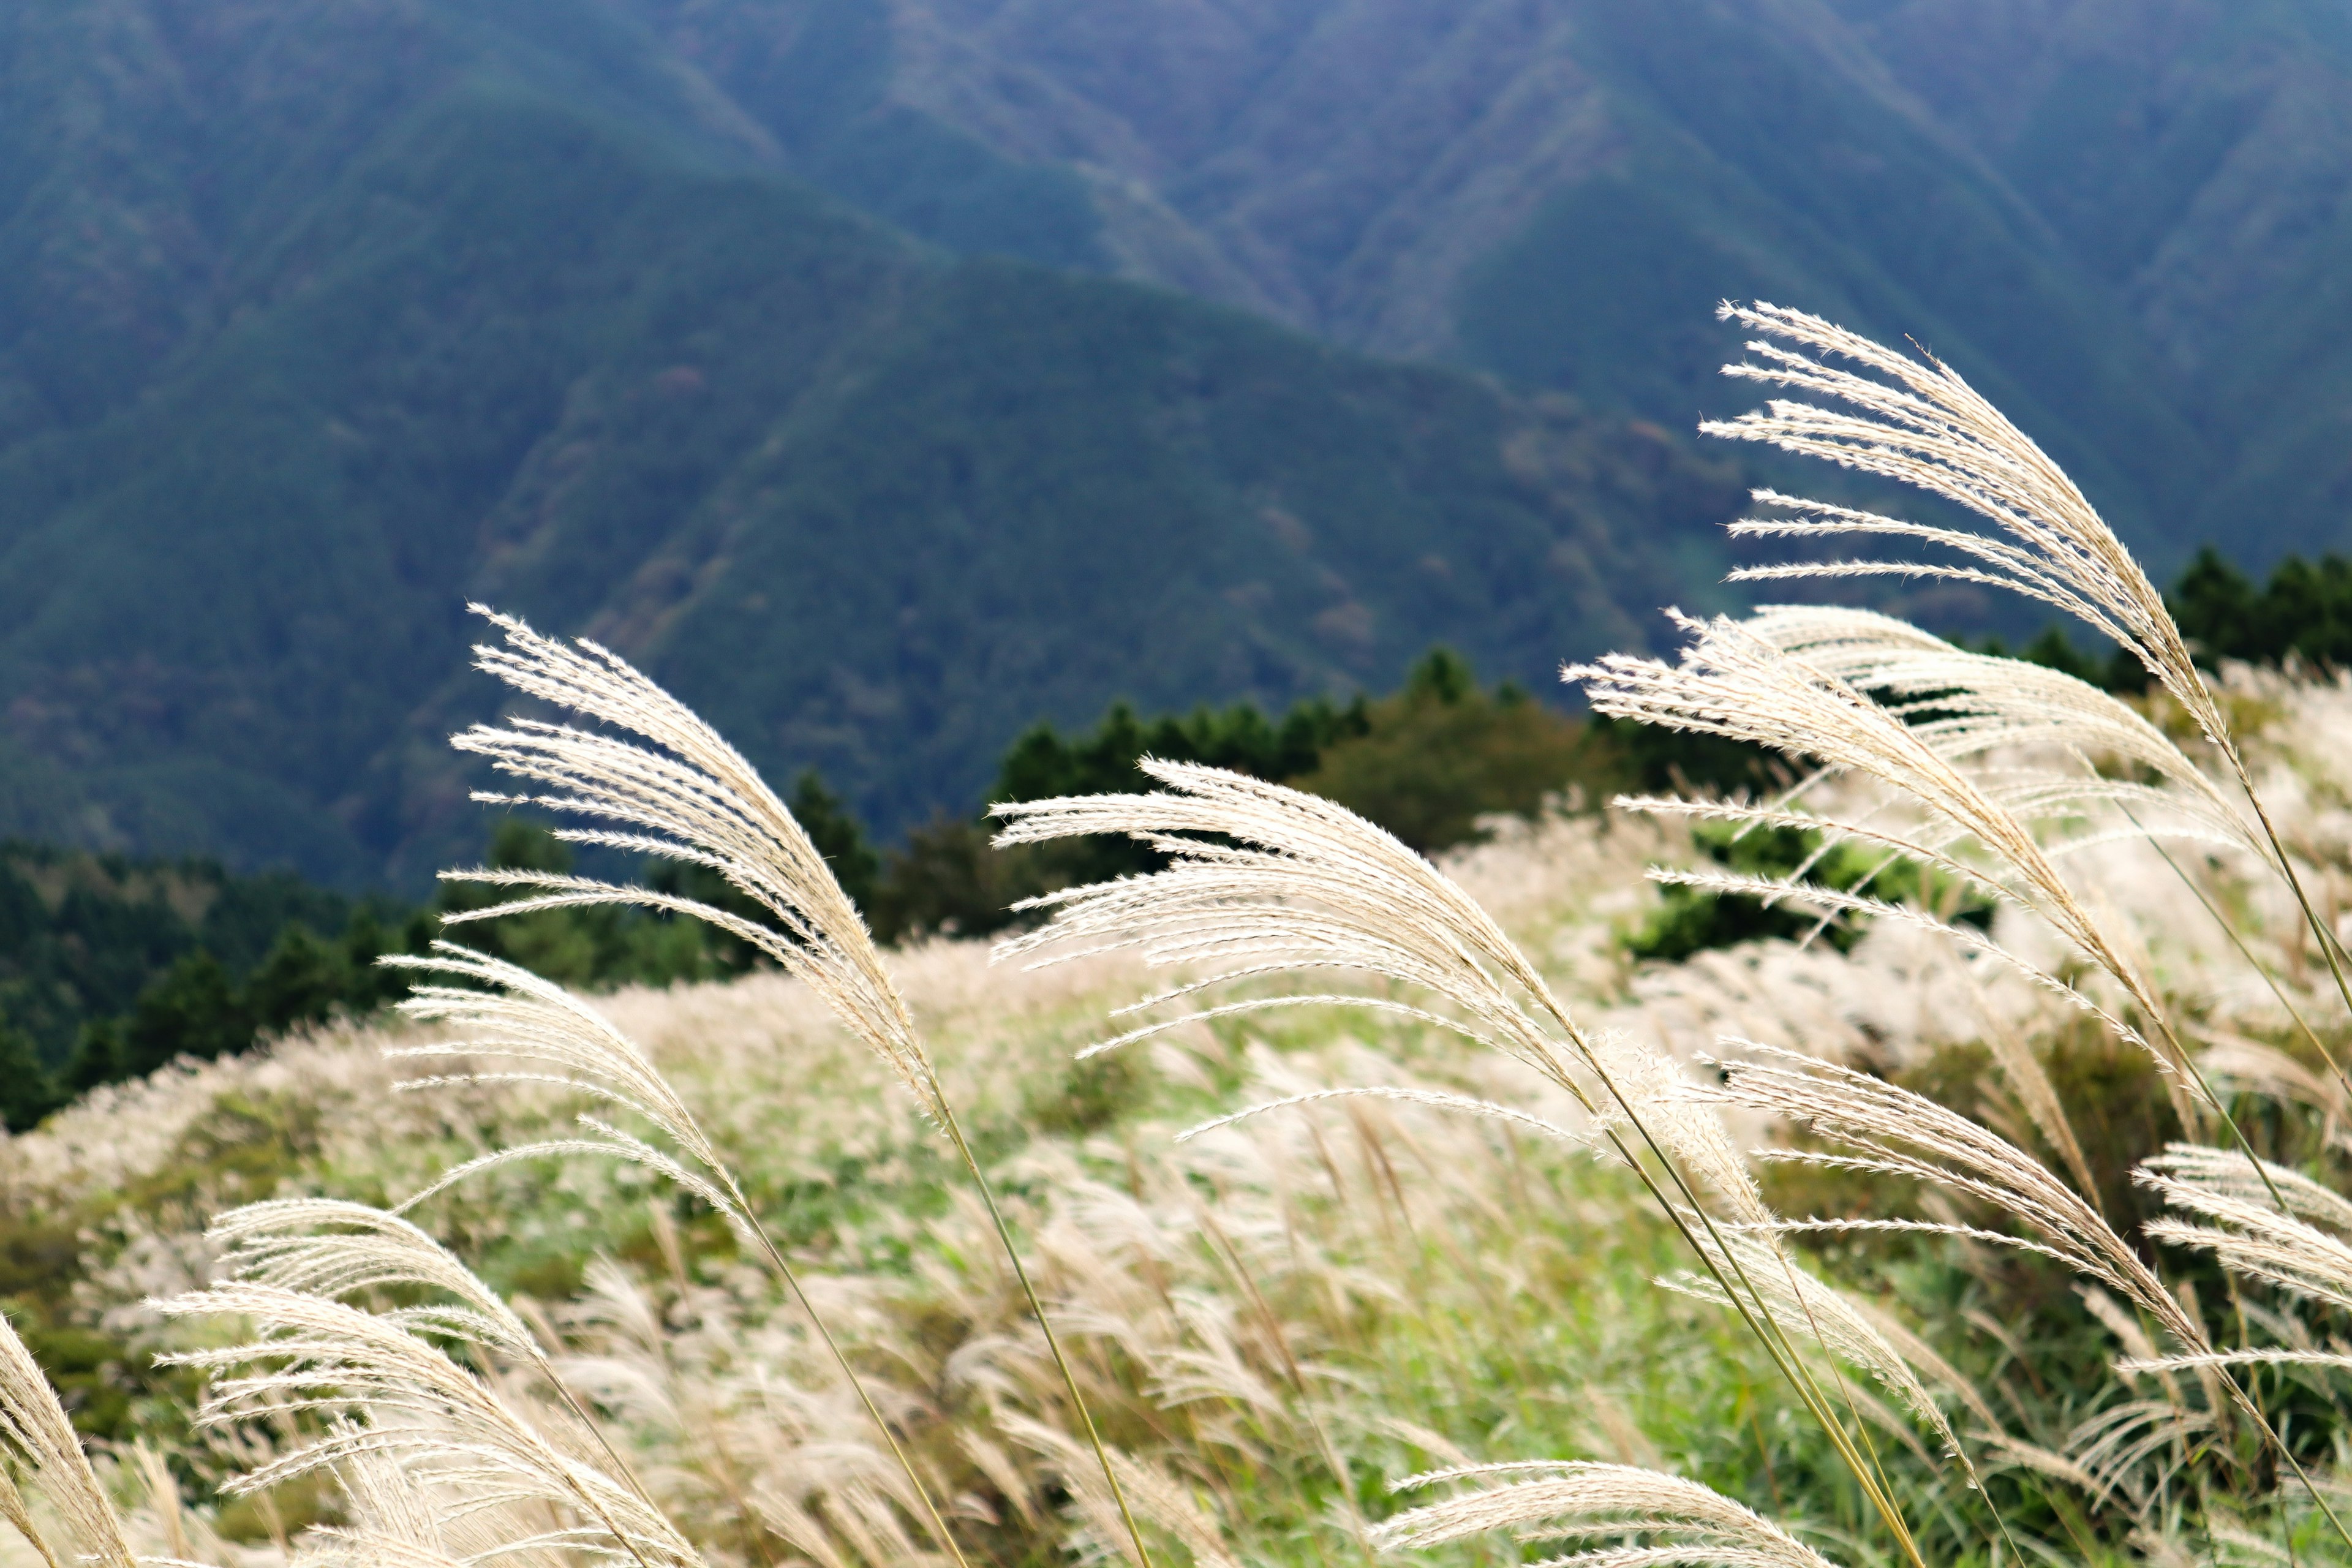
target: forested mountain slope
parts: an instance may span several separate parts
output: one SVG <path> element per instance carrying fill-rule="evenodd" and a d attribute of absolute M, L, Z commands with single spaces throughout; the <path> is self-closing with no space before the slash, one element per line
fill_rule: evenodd
<path fill-rule="evenodd" d="M 2330 0 L 641 0 L 642 13 L 829 188 L 955 244 L 968 222 L 935 198 L 932 175 L 994 155 L 996 189 L 1024 180 L 1027 228 L 992 240 L 1126 271 L 1245 305 L 1362 348 L 1465 362 L 1643 412 L 1676 428 L 1738 400 L 1711 378 L 1723 349 L 1704 314 L 1717 297 L 1756 295 L 1826 312 L 1890 340 L 1908 335 L 1959 365 L 2046 442 L 2168 573 L 2202 539 L 2221 537 L 2250 562 L 2345 542 L 2352 302 L 2352 9 Z M 925 162 L 881 153 L 915 143 L 961 151 Z"/>
<path fill-rule="evenodd" d="M 1390 683 L 1431 640 L 1453 641 L 1494 673 L 1542 684 L 1559 658 L 1643 637 L 1656 604 L 1705 592 L 1737 476 L 1664 432 L 1444 369 L 1376 363 L 1236 312 L 1121 282 L 945 252 L 857 215 L 794 179 L 775 135 L 624 12 L 578 0 L 307 0 L 251 9 L 171 0 L 39 0 L 0 16 L 0 830 L 81 843 L 277 860 L 352 885 L 391 875 L 408 886 L 478 845 L 481 824 L 442 737 L 493 699 L 463 668 L 469 596 L 606 638 L 691 699 L 777 775 L 815 763 L 884 831 L 977 795 L 1002 745 L 1036 718 L 1088 719 L 1115 694 L 1154 707 Z"/>

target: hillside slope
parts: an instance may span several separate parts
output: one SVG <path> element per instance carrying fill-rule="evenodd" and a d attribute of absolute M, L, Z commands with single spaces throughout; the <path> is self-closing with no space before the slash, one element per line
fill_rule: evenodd
<path fill-rule="evenodd" d="M 1038 717 L 1081 721 L 1117 694 L 1156 707 L 1392 681 L 1432 639 L 1454 641 L 1493 673 L 1543 684 L 1560 658 L 1643 638 L 1655 605 L 1705 591 L 1736 477 L 1661 432 L 1444 370 L 1370 362 L 1241 314 L 1124 283 L 941 254 L 797 184 L 690 71 L 637 68 L 621 20 L 611 62 L 530 32 L 555 6 L 282 7 L 266 39 L 208 37 L 204 7 L 122 3 L 155 81 L 228 83 L 193 119 L 246 147 L 255 177 L 236 189 L 197 158 L 184 185 L 122 191 L 74 172 L 163 168 L 173 131 L 130 112 L 150 95 L 83 96 L 51 116 L 51 177 L 16 190 L 0 228 L 86 246 L 0 302 L 17 419 L 0 458 L 0 830 L 104 845 L 283 860 L 348 885 L 390 874 L 409 886 L 479 843 L 480 822 L 442 737 L 494 699 L 463 667 L 468 597 L 608 639 L 704 708 L 774 774 L 817 764 L 885 831 L 976 795 L 1004 742 Z M 320 61 L 406 51 L 385 92 L 313 113 Z M 33 209 L 51 198 L 92 204 L 89 224 L 62 228 Z"/>
<path fill-rule="evenodd" d="M 887 145 L 952 142 L 1040 191 L 1057 174 L 1055 254 L 1233 301 L 1364 349 L 1467 363 L 1639 411 L 1676 429 L 1736 400 L 1711 379 L 1721 349 L 1704 315 L 1718 297 L 1759 296 L 1830 313 L 1884 338 L 1913 337 L 1964 369 L 2069 465 L 2163 572 L 2216 536 L 2258 565 L 2282 551 L 2342 544 L 2351 462 L 2336 435 L 2352 377 L 2338 293 L 2352 272 L 2352 22 L 2332 0 L 638 0 L 641 15 L 838 195 L 922 226 L 925 176 L 875 184 Z"/>

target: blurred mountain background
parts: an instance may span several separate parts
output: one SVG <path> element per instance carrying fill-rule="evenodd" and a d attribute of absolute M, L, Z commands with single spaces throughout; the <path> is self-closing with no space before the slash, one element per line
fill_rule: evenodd
<path fill-rule="evenodd" d="M 417 888 L 483 835 L 444 736 L 496 699 L 464 666 L 470 597 L 603 639 L 673 685 L 780 780 L 813 764 L 883 837 L 983 794 L 1005 745 L 1038 718 L 1076 725 L 1121 696 L 1146 710 L 1389 689 L 1433 641 L 1541 693 L 1560 659 L 1654 639 L 1656 605 L 1726 604 L 1719 530 L 1755 470 L 1685 433 L 1750 401 L 1713 371 L 1738 346 L 1708 312 L 1726 295 L 1798 305 L 1948 358 L 2064 461 L 2166 581 L 2208 540 L 2248 567 L 2345 546 L 2352 430 L 2352 5 L 2312 0 L 16 0 L 0 20 L 0 836 L 277 866 L 346 889 Z"/>

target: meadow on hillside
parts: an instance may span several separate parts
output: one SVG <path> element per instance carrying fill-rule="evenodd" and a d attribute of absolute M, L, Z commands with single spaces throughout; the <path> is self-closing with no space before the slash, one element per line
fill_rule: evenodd
<path fill-rule="evenodd" d="M 1963 650 L 1886 616 L 1809 605 L 1689 623 L 1679 662 L 1617 658 L 1575 672 L 1601 712 L 1775 746 L 1790 769 L 1759 795 L 1556 812 L 1432 861 L 1320 796 L 1197 765 L 1151 764 L 1157 791 L 1008 805 L 998 818 L 1016 843 L 1123 831 L 1158 851 L 1157 869 L 1045 897 L 1038 923 L 1004 940 L 877 951 L 807 837 L 719 737 L 615 658 L 496 621 L 482 668 L 593 724 L 509 719 L 458 738 L 583 840 L 697 858 L 774 921 L 708 910 L 778 965 L 736 981 L 580 999 L 519 969 L 443 948 L 402 1021 L 348 1022 L 97 1093 L 0 1148 L 0 1261 L 43 1293 L 0 1350 L 13 1560 L 335 1564 L 1182 1562 L 1570 1561 L 1584 1568 L 2109 1561 L 2352 1561 L 2338 1312 L 2352 1306 L 2345 902 L 2352 891 L 2352 681 L 2303 671 L 2197 670 L 2158 595 L 2061 474 L 1956 378 L 1789 312 L 1754 309 L 1750 377 L 1844 406 L 1783 402 L 1723 430 L 1935 487 L 1993 525 L 1923 541 L 2084 617 L 2139 654 L 2152 683 L 2129 700 L 2047 668 Z M 1922 542 L 1920 526 L 1769 495 L 1758 531 Z M 473 874 L 525 908 L 678 897 L 522 868 Z M 1806 917 L 1727 945 L 1707 921 L 1730 898 Z"/>

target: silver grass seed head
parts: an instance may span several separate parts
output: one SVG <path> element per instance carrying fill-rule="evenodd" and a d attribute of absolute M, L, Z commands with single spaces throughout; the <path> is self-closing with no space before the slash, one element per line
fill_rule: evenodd
<path fill-rule="evenodd" d="M 95 1563 L 101 1568 L 135 1568 L 133 1554 L 112 1501 L 92 1468 L 71 1422 L 50 1383 L 4 1314 L 0 1312 L 0 1459 L 12 1455 L 28 1472 L 71 1536 L 70 1543 L 50 1542 L 35 1525 L 22 1494 L 11 1480 L 0 1499 L 0 1513 L 47 1559 Z"/>
<path fill-rule="evenodd" d="M 1965 881 L 2032 907 L 2074 947 L 2116 979 L 2146 1017 L 2163 1020 L 2163 1004 L 2122 945 L 2084 903 L 2029 822 L 2001 798 L 2000 781 L 1980 777 L 1967 764 L 1966 747 L 1948 755 L 1934 734 L 1878 702 L 1834 667 L 1790 651 L 1765 633 L 1786 626 L 1769 616 L 1740 622 L 1725 616 L 1704 621 L 1668 611 L 1690 637 L 1675 663 L 1617 653 L 1563 671 L 1564 679 L 1582 681 L 1594 710 L 1652 724 L 1752 742 L 1816 764 L 1826 773 L 1844 773 L 1873 782 L 1923 813 L 1921 825 L 1905 835 L 1854 816 L 1804 819 L 1778 808 L 1714 801 L 1693 808 L 1738 819 L 1800 821 L 1909 854 Z M 2181 1065 L 2118 1020 L 2110 1020 L 2121 1037 L 2146 1049 L 2169 1073 Z M 1809 887 L 1809 897 L 1833 901 L 1833 890 Z M 2022 803 L 2031 813 L 2045 802 L 2031 792 Z M 1988 867 L 1959 852 L 1972 843 Z M 2078 797 L 2089 786 L 2070 784 L 2063 795 Z"/>
<path fill-rule="evenodd" d="M 1150 964 L 1197 972 L 1162 1000 L 1238 981 L 1322 969 L 1365 972 L 1435 995 L 1450 1006 L 1454 1031 L 1517 1058 L 1558 1080 L 1569 1076 L 1562 1049 L 1583 1060 L 1587 1047 L 1548 985 L 1483 910 L 1434 866 L 1374 825 L 1325 798 L 1220 769 L 1146 757 L 1139 765 L 1163 788 L 1149 794 L 1078 796 L 995 805 L 1001 846 L 1097 833 L 1128 837 L 1162 852 L 1169 863 L 1157 872 L 1052 893 L 1022 905 L 1051 911 L 1048 924 L 999 943 L 994 957 L 1048 963 L 1091 953 L 1132 950 Z"/>
<path fill-rule="evenodd" d="M 1677 1544 L 1634 1550 L 1665 1554 L 1639 1561 L 1754 1564 L 1782 1568 L 1832 1568 L 1831 1561 L 1755 1511 L 1696 1481 L 1632 1466 L 1580 1461 L 1544 1465 L 1542 1478 L 1489 1487 L 1394 1516 L 1373 1531 L 1373 1544 L 1384 1550 L 1419 1549 L 1499 1530 L 1533 1539 L 1643 1533 L 1690 1538 Z M 1435 1472 L 1399 1483 L 1398 1489 L 1521 1471 L 1534 1467 L 1497 1466 Z M 1566 1560 L 1577 1562 L 1615 1557 L 1603 1551 Z"/>
<path fill-rule="evenodd" d="M 569 644 L 541 635 L 518 619 L 477 605 L 470 607 L 501 630 L 503 642 L 475 647 L 477 667 L 514 689 L 639 739 L 523 718 L 473 726 L 451 739 L 454 748 L 488 758 L 495 769 L 527 784 L 525 793 L 479 795 L 490 803 L 533 805 L 593 824 L 558 830 L 559 839 L 667 858 L 709 868 L 761 907 L 773 925 L 749 921 L 711 905 L 640 887 L 530 871 L 459 871 L 444 877 L 511 889 L 517 896 L 459 920 L 585 904 L 634 904 L 693 916 L 742 939 L 803 982 L 882 1059 L 936 1121 L 942 1114 L 933 1066 L 862 918 L 803 828 L 751 765 L 707 722 L 616 654 L 584 637 Z"/>
<path fill-rule="evenodd" d="M 1737 523 L 1734 534 L 1821 538 L 1850 536 L 1889 538 L 1950 551 L 1962 564 L 1906 561 L 1851 561 L 1754 568 L 1733 574 L 1736 581 L 1895 574 L 1947 578 L 2003 587 L 2065 611 L 2130 650 L 2218 744 L 2227 744 L 2227 725 L 2153 583 L 2075 484 L 2046 453 L 1946 363 L 1898 353 L 1816 316 L 1759 301 L 1745 307 L 1725 301 L 1717 314 L 1761 335 L 1745 345 L 1752 359 L 1723 367 L 1726 375 L 1820 398 L 1818 403 L 1775 397 L 1763 410 L 1701 425 L 1702 433 L 1761 443 L 1922 489 L 1988 519 L 1998 533 L 1930 526 L 1764 491 L 1757 499 L 1796 515 Z"/>

